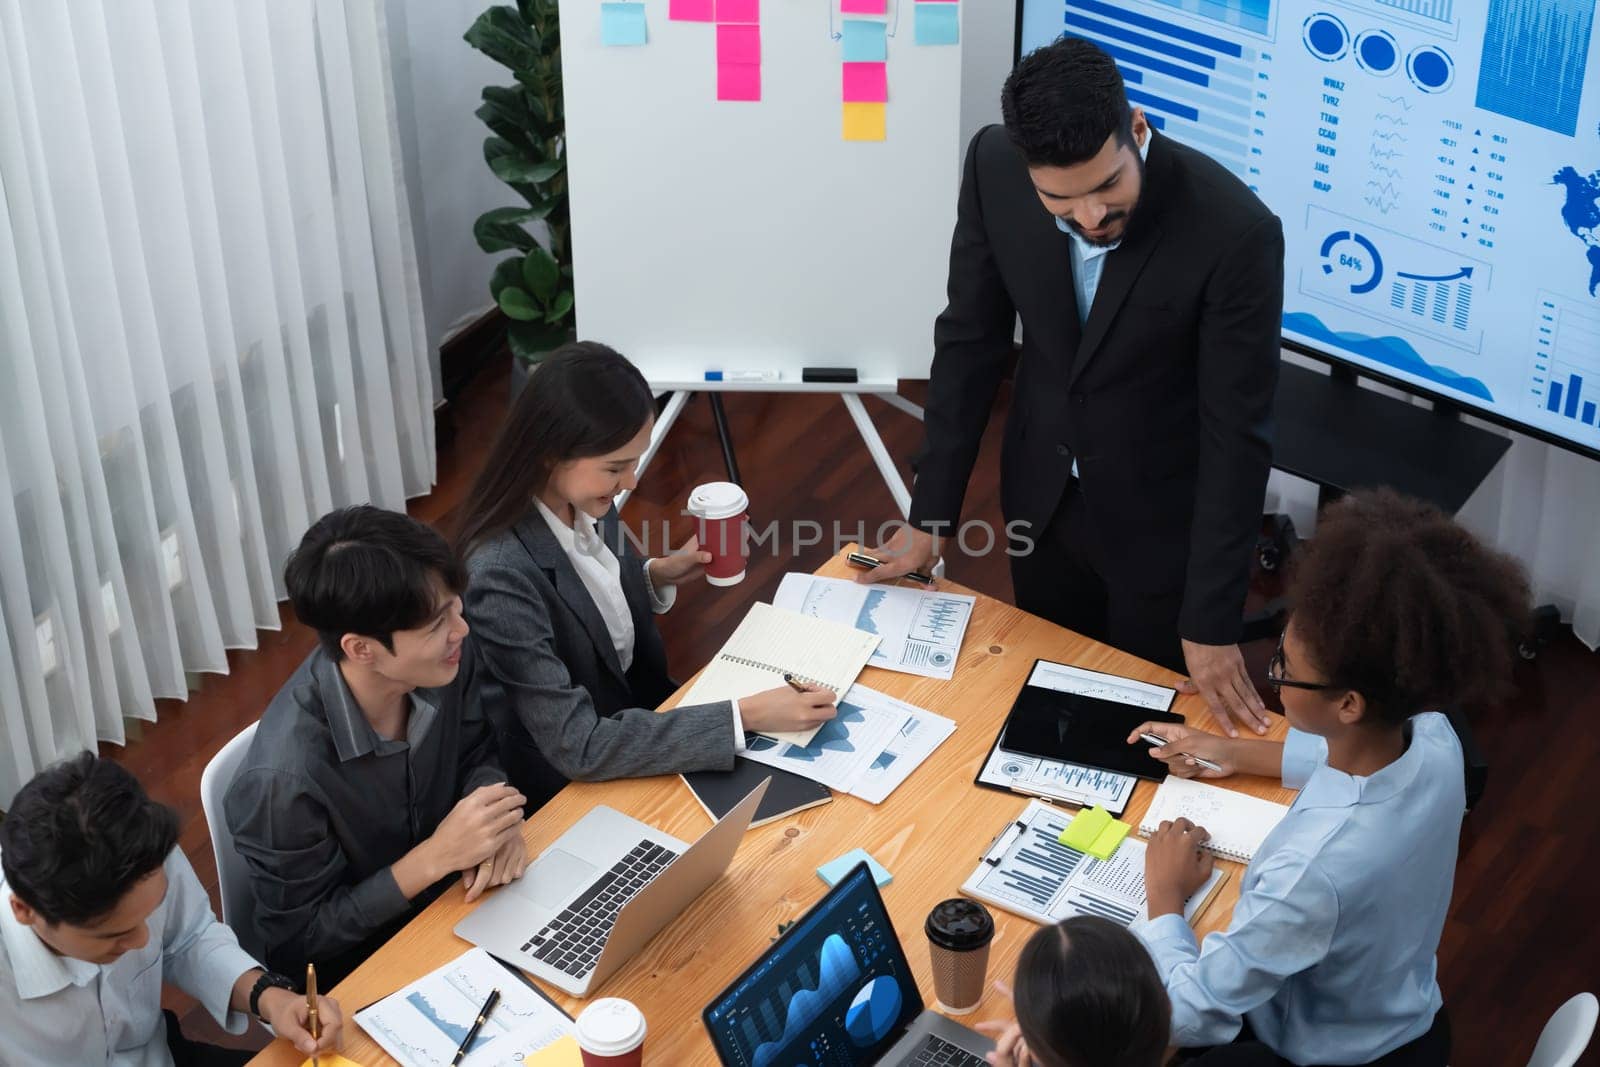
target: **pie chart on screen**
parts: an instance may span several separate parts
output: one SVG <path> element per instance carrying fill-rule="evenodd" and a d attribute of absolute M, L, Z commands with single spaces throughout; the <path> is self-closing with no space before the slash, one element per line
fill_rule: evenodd
<path fill-rule="evenodd" d="M 867 983 L 858 993 L 847 1010 L 845 1020 L 847 1033 L 858 1046 L 869 1049 L 889 1036 L 902 1007 L 902 999 L 897 981 L 891 976 L 880 976 Z"/>

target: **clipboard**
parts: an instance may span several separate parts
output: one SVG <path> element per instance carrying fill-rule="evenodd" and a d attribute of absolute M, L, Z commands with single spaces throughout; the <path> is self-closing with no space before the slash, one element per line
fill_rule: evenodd
<path fill-rule="evenodd" d="M 1158 781 L 1164 780 L 1170 771 L 1165 763 L 1150 758 L 1146 746 L 1127 744 L 1127 736 L 1145 721 L 1180 725 L 1186 720 L 1179 714 L 1134 706 L 1080 693 L 1071 693 L 1035 685 L 1024 685 L 1018 694 L 997 741 L 1006 751 Z"/>

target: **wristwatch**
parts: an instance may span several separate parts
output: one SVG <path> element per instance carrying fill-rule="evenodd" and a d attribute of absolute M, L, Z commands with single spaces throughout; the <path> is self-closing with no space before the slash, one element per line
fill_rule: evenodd
<path fill-rule="evenodd" d="M 294 993 L 298 991 L 294 983 L 288 976 L 264 970 L 252 988 L 249 998 L 249 1009 L 251 1014 L 264 1023 L 266 1022 L 259 1009 L 259 1000 L 261 995 L 266 989 L 276 987 Z"/>

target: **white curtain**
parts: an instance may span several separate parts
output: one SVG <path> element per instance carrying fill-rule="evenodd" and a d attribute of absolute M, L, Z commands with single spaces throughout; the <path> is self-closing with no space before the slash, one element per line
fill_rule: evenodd
<path fill-rule="evenodd" d="M 1600 648 L 1600 491 L 1600 463 L 1493 424 L 1468 416 L 1466 421 L 1511 439 L 1512 447 L 1456 517 L 1480 538 L 1522 561 L 1528 571 L 1536 605 L 1553 604 L 1589 649 Z M 1267 510 L 1290 513 L 1301 537 L 1313 533 L 1318 490 L 1310 483 L 1274 470 L 1268 486 Z M 1361 384 L 1414 404 L 1427 402 L 1396 389 L 1365 381 Z M 1325 372 L 1326 365 L 1286 352 L 1284 359 Z"/>
<path fill-rule="evenodd" d="M 154 718 L 154 699 L 185 697 L 187 673 L 227 671 L 225 649 L 255 647 L 257 629 L 277 627 L 282 561 L 312 519 L 334 506 L 366 500 L 397 509 L 434 482 L 433 394 L 381 3 L 370 0 L 0 0 L 0 808 L 41 765 L 102 740 L 123 742 L 123 717 Z"/>

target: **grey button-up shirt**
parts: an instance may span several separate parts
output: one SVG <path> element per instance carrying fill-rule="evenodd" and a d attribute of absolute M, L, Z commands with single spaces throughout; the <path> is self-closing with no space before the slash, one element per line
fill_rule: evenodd
<path fill-rule="evenodd" d="M 469 635 L 456 680 L 447 687 L 415 691 L 405 740 L 382 739 L 366 720 L 335 662 L 320 648 L 307 659 L 267 707 L 242 766 L 225 796 L 225 813 L 237 849 L 250 867 L 256 922 L 270 966 L 293 976 L 303 973 L 306 961 L 323 965 L 357 950 L 366 952 L 441 890 L 443 883 L 407 902 L 389 868 L 431 835 L 458 800 L 480 786 L 505 781 L 473 683 L 476 655 Z"/>
<path fill-rule="evenodd" d="M 228 1008 L 232 990 L 239 977 L 259 965 L 240 948 L 233 932 L 214 917 L 207 895 L 182 852 L 175 848 L 163 864 L 168 883 L 166 895 L 147 921 L 150 936 L 146 944 L 103 966 L 58 955 L 38 938 L 32 928 L 17 921 L 10 905 L 11 890 L 0 877 L 0 1064 L 103 1064 L 109 1067 L 173 1067 L 160 1005 L 163 982 L 170 982 L 197 999 L 229 1033 L 243 1033 L 248 1018 Z"/>

